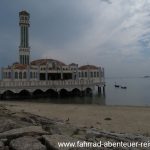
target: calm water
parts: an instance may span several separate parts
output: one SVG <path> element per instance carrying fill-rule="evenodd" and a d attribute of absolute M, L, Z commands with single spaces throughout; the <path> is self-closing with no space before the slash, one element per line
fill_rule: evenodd
<path fill-rule="evenodd" d="M 94 90 L 94 95 L 91 97 L 85 97 L 67 98 L 52 99 L 32 100 L 34 101 L 55 103 L 62 104 L 83 104 L 110 105 L 121 105 L 140 106 L 150 106 L 150 78 L 111 78 L 107 79 L 106 80 L 106 91 L 105 96 L 96 94 L 97 92 L 97 88 L 95 92 Z M 127 86 L 127 89 L 115 88 L 114 86 L 115 82 L 120 85 L 123 86 Z"/>
<path fill-rule="evenodd" d="M 111 79 L 106 79 L 106 85 L 107 83 L 106 92 L 106 96 L 105 100 L 107 105 L 123 105 L 146 106 L 150 106 L 150 78 L 115 78 Z M 123 86 L 127 86 L 127 89 L 115 88 L 114 85 L 115 83 Z"/>

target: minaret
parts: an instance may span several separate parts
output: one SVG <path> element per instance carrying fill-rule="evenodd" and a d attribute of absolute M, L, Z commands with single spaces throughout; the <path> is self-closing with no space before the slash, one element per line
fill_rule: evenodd
<path fill-rule="evenodd" d="M 20 39 L 19 54 L 19 60 L 20 64 L 29 64 L 30 62 L 30 54 L 29 39 L 29 33 L 28 29 L 30 25 L 29 21 L 30 17 L 30 14 L 26 11 L 21 11 L 20 13 L 19 11 L 19 15 L 20 23 L 19 21 L 20 31 Z"/>

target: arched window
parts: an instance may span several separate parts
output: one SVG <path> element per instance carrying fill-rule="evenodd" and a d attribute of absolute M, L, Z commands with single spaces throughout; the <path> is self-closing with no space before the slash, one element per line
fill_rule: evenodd
<path fill-rule="evenodd" d="M 26 79 L 26 72 L 23 73 L 23 78 Z"/>
<path fill-rule="evenodd" d="M 91 77 L 93 77 L 93 72 L 91 72 Z"/>
<path fill-rule="evenodd" d="M 32 80 L 33 77 L 32 72 L 30 72 L 30 77 Z"/>
<path fill-rule="evenodd" d="M 99 72 L 97 72 L 97 77 L 99 77 Z"/>
<path fill-rule="evenodd" d="M 82 77 L 84 77 L 84 72 L 82 72 Z"/>
<path fill-rule="evenodd" d="M 19 79 L 22 79 L 22 72 L 19 72 Z"/>
<path fill-rule="evenodd" d="M 8 72 L 8 77 L 10 80 L 11 76 L 11 72 Z"/>
<path fill-rule="evenodd" d="M 87 79 L 87 72 L 85 72 L 85 76 Z"/>
<path fill-rule="evenodd" d="M 96 72 L 94 72 L 94 77 L 96 77 Z"/>
<path fill-rule="evenodd" d="M 15 72 L 15 79 L 18 79 L 18 72 Z"/>

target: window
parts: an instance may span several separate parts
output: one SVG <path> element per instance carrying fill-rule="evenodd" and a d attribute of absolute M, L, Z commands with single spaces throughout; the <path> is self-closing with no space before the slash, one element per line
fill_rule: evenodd
<path fill-rule="evenodd" d="M 93 77 L 93 72 L 91 72 L 91 77 Z"/>
<path fill-rule="evenodd" d="M 32 80 L 33 77 L 32 72 L 30 72 L 30 77 Z"/>
<path fill-rule="evenodd" d="M 99 77 L 99 72 L 97 72 L 97 77 Z"/>
<path fill-rule="evenodd" d="M 94 77 L 96 77 L 96 72 L 94 72 Z"/>
<path fill-rule="evenodd" d="M 84 72 L 82 72 L 82 77 L 84 77 Z"/>
<path fill-rule="evenodd" d="M 15 79 L 18 79 L 18 72 L 15 72 Z"/>
<path fill-rule="evenodd" d="M 19 72 L 19 79 L 22 79 L 22 72 Z"/>
<path fill-rule="evenodd" d="M 26 79 L 26 72 L 23 73 L 23 78 Z"/>
<path fill-rule="evenodd" d="M 87 79 L 87 72 L 85 72 L 85 76 Z"/>
<path fill-rule="evenodd" d="M 34 71 L 34 78 L 36 78 L 36 73 Z"/>

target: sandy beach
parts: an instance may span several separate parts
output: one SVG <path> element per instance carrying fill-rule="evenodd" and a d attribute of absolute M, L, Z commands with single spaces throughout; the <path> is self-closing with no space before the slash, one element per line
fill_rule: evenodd
<path fill-rule="evenodd" d="M 84 105 L 56 104 L 36 102 L 30 102 L 22 101 L 24 102 L 14 101 L 1 101 L 0 104 L 4 104 L 7 105 L 7 108 L 13 111 L 19 112 L 21 111 L 28 112 L 42 116 L 54 119 L 58 118 L 57 119 L 65 121 L 69 118 L 69 122 L 77 126 L 84 127 L 92 127 L 97 128 L 103 131 L 117 132 L 122 133 L 134 133 L 146 135 L 150 135 L 150 107 L 140 107 L 118 106 L 108 106 L 88 105 Z"/>

